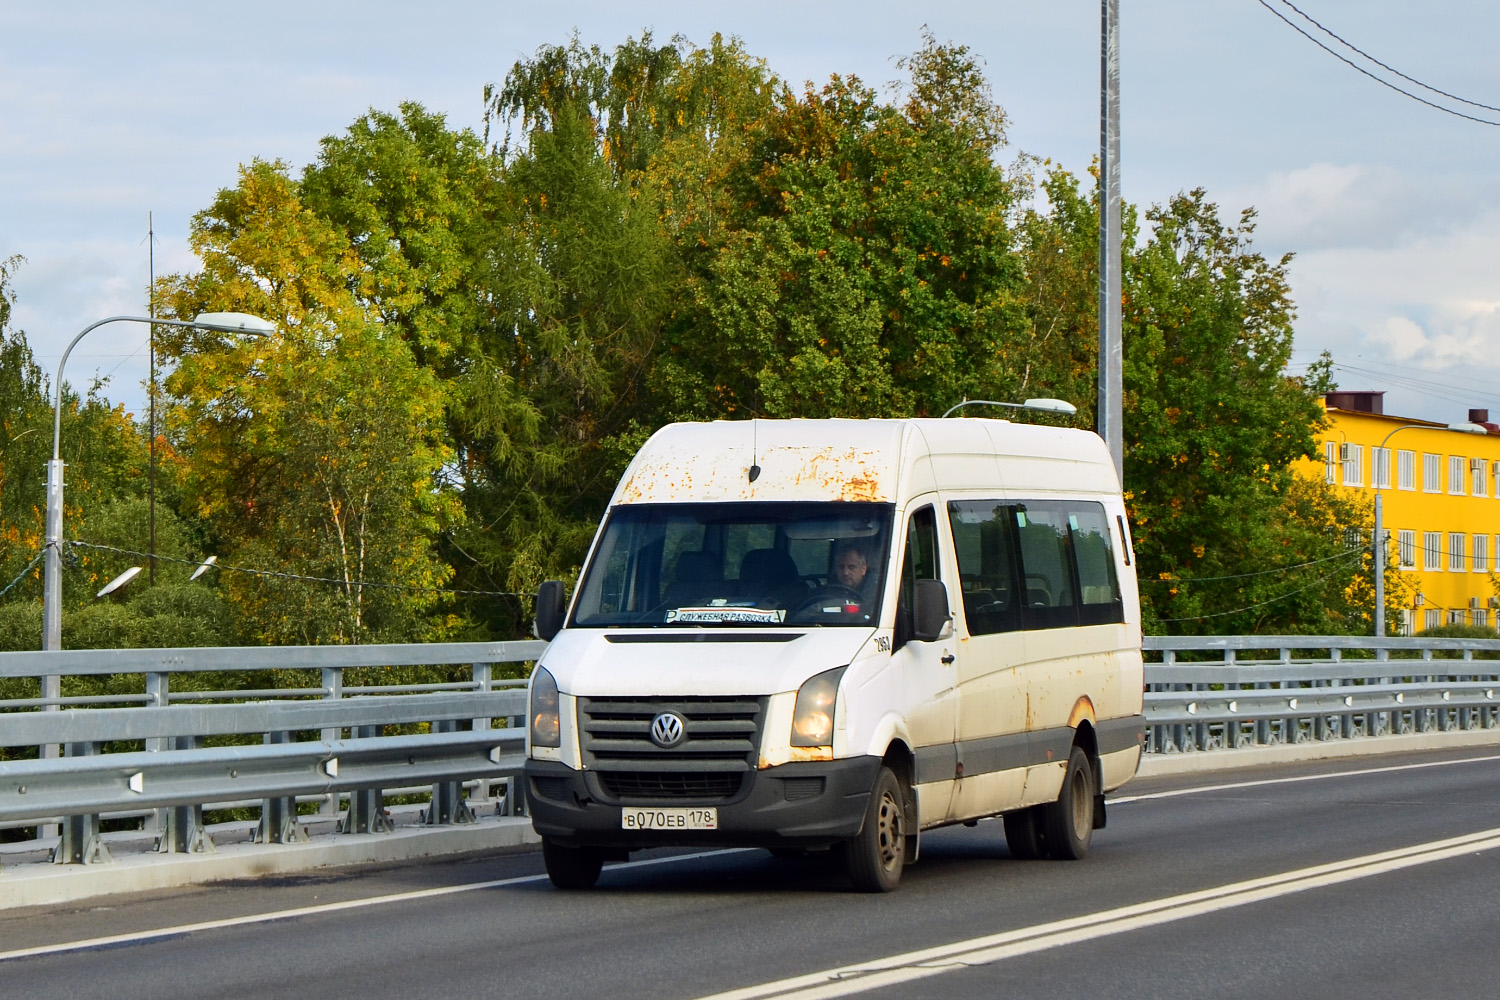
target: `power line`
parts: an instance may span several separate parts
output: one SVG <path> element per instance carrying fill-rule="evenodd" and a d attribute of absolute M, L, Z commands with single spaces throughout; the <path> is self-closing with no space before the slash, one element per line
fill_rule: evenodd
<path fill-rule="evenodd" d="M 0 590 L 0 597 L 2 597 L 18 584 L 26 577 L 42 558 L 46 550 L 44 548 L 37 553 L 23 570 L 2 590 Z"/>
<path fill-rule="evenodd" d="M 1357 47 L 1313 18 L 1288 0 L 1279 0 L 1287 7 L 1347 48 L 1387 71 L 1428 91 L 1468 105 L 1486 110 L 1500 112 L 1500 107 L 1492 106 L 1470 100 L 1429 85 L 1398 70 Z"/>
<path fill-rule="evenodd" d="M 1256 0 L 1259 4 L 1311 42 L 1365 76 L 1415 101 L 1451 115 L 1477 123 L 1496 127 L 1500 127 L 1500 122 L 1484 119 L 1449 108 L 1428 100 L 1384 79 L 1364 68 L 1322 42 L 1274 8 L 1265 0 Z"/>
<path fill-rule="evenodd" d="M 1160 579 L 1146 581 L 1153 584 L 1158 583 L 1183 584 L 1211 582 L 1251 578 L 1289 572 L 1299 569 L 1335 560 L 1348 559 L 1364 553 L 1364 549 L 1353 549 L 1335 555 L 1288 566 L 1247 573 L 1207 577 L 1176 577 L 1169 579 Z"/>
<path fill-rule="evenodd" d="M 1451 393 L 1456 389 L 1472 396 L 1477 396 L 1500 399 L 1500 395 L 1495 392 L 1493 388 L 1482 388 L 1471 380 L 1454 377 L 1453 383 L 1469 381 L 1472 385 L 1459 385 L 1424 379 L 1387 370 L 1373 369 L 1335 362 L 1334 369 L 1385 379 L 1404 388 L 1441 398 L 1459 401 L 1456 397 L 1442 395 L 1437 390 L 1445 390 Z"/>
<path fill-rule="evenodd" d="M 1155 619 L 1159 623 L 1171 623 L 1193 621 L 1198 621 L 1238 614 L 1277 603 L 1285 599 L 1313 588 L 1328 581 L 1335 575 L 1335 571 L 1325 575 L 1304 586 L 1270 599 L 1240 608 L 1227 611 L 1184 617 Z"/>
<path fill-rule="evenodd" d="M 221 570 L 260 577 L 327 584 L 348 588 L 354 587 L 399 590 L 413 592 L 476 596 L 501 596 L 525 599 L 532 595 L 510 592 L 452 589 L 367 581 L 317 577 L 286 572 L 239 567 L 215 562 L 214 568 Z M 151 558 L 148 553 L 106 545 L 73 540 L 65 544 L 143 558 Z M 192 566 L 201 565 L 198 561 L 158 555 L 154 558 L 163 561 Z"/>

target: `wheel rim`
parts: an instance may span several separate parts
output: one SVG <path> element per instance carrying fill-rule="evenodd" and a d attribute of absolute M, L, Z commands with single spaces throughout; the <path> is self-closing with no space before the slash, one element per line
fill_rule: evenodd
<path fill-rule="evenodd" d="M 1092 802 L 1085 774 L 1080 771 L 1075 772 L 1071 790 L 1074 835 L 1080 837 L 1092 827 Z"/>
<path fill-rule="evenodd" d="M 889 791 L 882 793 L 877 820 L 878 849 L 880 865 L 884 871 L 889 872 L 893 870 L 901 863 L 904 852 L 904 832 L 901 805 Z"/>

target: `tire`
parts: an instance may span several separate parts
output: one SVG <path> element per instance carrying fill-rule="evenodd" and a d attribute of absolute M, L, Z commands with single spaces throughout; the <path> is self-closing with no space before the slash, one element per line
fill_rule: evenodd
<path fill-rule="evenodd" d="M 1057 801 L 1043 807 L 1043 836 L 1048 857 L 1058 860 L 1078 860 L 1085 856 L 1090 846 L 1094 822 L 1094 806 L 1095 794 L 1093 770 L 1086 753 L 1077 745 L 1071 748 L 1061 792 Z"/>
<path fill-rule="evenodd" d="M 543 857 L 548 877 L 556 888 L 567 890 L 578 890 L 592 888 L 596 883 L 602 870 L 603 854 L 598 849 L 560 846 L 549 838 L 542 838 Z"/>
<path fill-rule="evenodd" d="M 1007 846 L 1012 857 L 1021 860 L 1036 860 L 1047 856 L 1042 811 L 1046 807 L 1034 806 L 1004 814 L 1003 821 Z"/>
<path fill-rule="evenodd" d="M 896 888 L 903 872 L 906 852 L 906 818 L 904 805 L 908 797 L 900 781 L 889 768 L 881 767 L 873 787 L 861 832 L 852 840 L 843 845 L 844 862 L 853 889 L 862 892 L 889 892 Z"/>

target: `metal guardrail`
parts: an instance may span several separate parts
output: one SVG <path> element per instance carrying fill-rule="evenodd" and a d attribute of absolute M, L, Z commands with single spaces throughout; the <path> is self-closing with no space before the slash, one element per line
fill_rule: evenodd
<path fill-rule="evenodd" d="M 1216 637 L 1150 637 L 1146 638 L 1145 699 L 1149 752 L 1195 751 L 1404 733 L 1496 727 L 1500 701 L 1500 640 L 1386 637 L 1220 636 Z"/>
<path fill-rule="evenodd" d="M 63 747 L 67 754 L 0 763 L 0 827 L 61 823 L 56 862 L 95 863 L 109 859 L 99 833 L 101 816 L 145 816 L 159 833 L 159 851 L 212 851 L 203 810 L 260 803 L 259 840 L 272 843 L 304 840 L 297 804 L 313 801 L 347 833 L 389 830 L 383 796 L 431 783 L 426 823 L 472 822 L 471 801 L 488 801 L 492 781 L 506 783 L 500 811 L 523 814 L 525 800 L 517 783 L 523 744 L 524 681 L 495 681 L 493 665 L 534 660 L 546 647 L 541 641 L 371 646 L 265 647 L 0 653 L 0 678 L 43 676 L 141 678 L 132 690 L 107 694 L 0 700 L 0 747 Z M 1150 752 L 1195 751 L 1418 731 L 1495 727 L 1500 721 L 1500 640 L 1282 636 L 1148 637 L 1145 700 Z M 172 679 L 188 673 L 310 670 L 319 670 L 317 687 L 300 686 L 212 691 L 174 690 Z M 468 678 L 441 683 L 344 686 L 349 668 L 451 665 Z M 385 726 L 426 723 L 425 734 L 384 735 Z M 259 744 L 204 746 L 236 737 L 259 737 Z M 124 752 L 100 752 L 119 742 L 133 744 Z"/>
<path fill-rule="evenodd" d="M 508 815 L 524 813 L 524 796 L 513 778 L 522 766 L 524 680 L 496 681 L 493 665 L 534 660 L 546 647 L 541 641 L 350 646 L 157 649 L 0 653 L 0 678 L 110 676 L 141 681 L 122 693 L 0 700 L 0 747 L 42 747 L 40 758 L 0 762 L 0 827 L 61 824 L 54 862 L 95 864 L 109 859 L 99 834 L 101 817 L 143 817 L 159 831 L 158 851 L 213 851 L 203 820 L 203 810 L 260 802 L 259 840 L 290 843 L 307 839 L 298 817 L 298 802 L 317 801 L 324 818 L 338 818 L 341 795 L 348 798 L 339 826 L 345 832 L 379 832 L 390 828 L 383 795 L 430 783 L 431 795 L 423 819 L 430 824 L 473 822 L 469 801 L 488 800 L 492 782 L 506 783 L 496 807 Z M 173 678 L 189 673 L 318 670 L 318 687 L 282 675 L 295 686 L 214 691 L 174 690 Z M 442 683 L 345 686 L 346 669 L 446 665 L 468 678 Z M 423 723 L 428 733 L 384 735 L 385 726 Z M 109 745 L 124 742 L 145 748 L 102 753 Z M 235 745 L 204 746 L 239 736 Z M 465 783 L 477 794 L 463 798 Z"/>

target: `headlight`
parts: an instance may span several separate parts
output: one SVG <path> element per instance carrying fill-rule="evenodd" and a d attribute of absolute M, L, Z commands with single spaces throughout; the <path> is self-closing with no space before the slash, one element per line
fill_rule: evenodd
<path fill-rule="evenodd" d="M 821 673 L 806 681 L 798 691 L 791 730 L 791 747 L 823 747 L 832 745 L 835 709 L 838 688 L 845 666 Z"/>
<path fill-rule="evenodd" d="M 561 746 L 560 729 L 560 699 L 558 687 L 554 678 L 545 668 L 538 668 L 533 677 L 530 700 L 530 741 L 533 746 L 555 748 Z"/>

